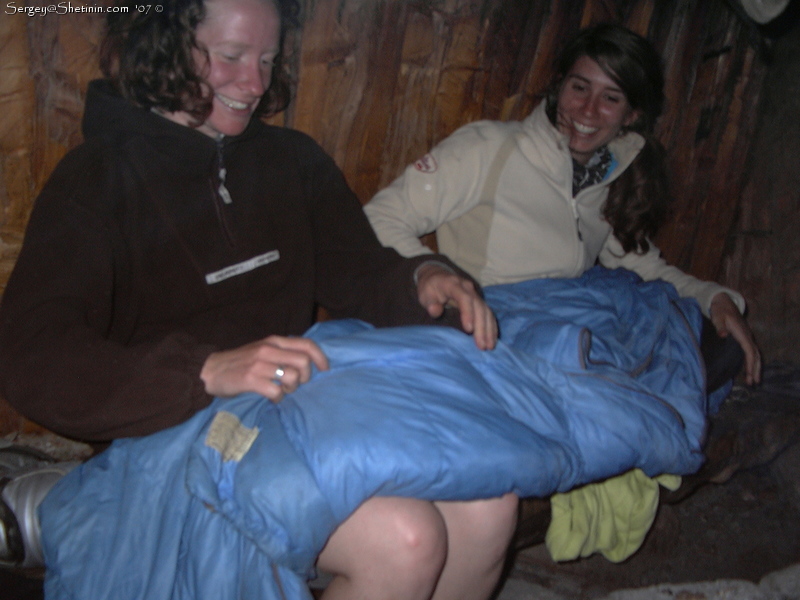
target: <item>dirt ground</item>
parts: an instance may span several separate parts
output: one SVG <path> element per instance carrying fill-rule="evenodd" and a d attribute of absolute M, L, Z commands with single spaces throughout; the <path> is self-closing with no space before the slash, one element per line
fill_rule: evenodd
<path fill-rule="evenodd" d="M 662 583 L 681 583 L 730 579 L 745 579 L 756 583 L 766 574 L 800 562 L 800 445 L 798 441 L 800 401 L 800 369 L 779 365 L 766 370 L 764 384 L 756 390 L 748 390 L 732 400 L 733 405 L 725 408 L 729 422 L 743 426 L 738 442 L 744 455 L 759 463 L 758 448 L 784 446 L 775 458 L 756 466 L 745 465 L 723 483 L 701 485 L 689 496 L 674 504 L 662 504 L 653 527 L 639 552 L 623 563 L 615 564 L 599 555 L 567 563 L 554 563 L 543 544 L 518 552 L 510 575 L 550 589 L 562 596 L 579 600 L 602 597 L 615 590 L 644 587 Z"/>
<path fill-rule="evenodd" d="M 648 537 L 639 552 L 623 563 L 614 564 L 600 555 L 567 563 L 553 563 L 543 545 L 524 550 L 517 555 L 512 575 L 550 589 L 563 596 L 578 599 L 598 598 L 618 589 L 645 587 L 661 583 L 682 583 L 737 578 L 757 582 L 768 573 L 800 562 L 800 522 L 798 505 L 793 493 L 768 465 L 739 473 L 722 485 L 712 484 L 701 488 L 688 498 L 675 505 L 663 505 Z"/>

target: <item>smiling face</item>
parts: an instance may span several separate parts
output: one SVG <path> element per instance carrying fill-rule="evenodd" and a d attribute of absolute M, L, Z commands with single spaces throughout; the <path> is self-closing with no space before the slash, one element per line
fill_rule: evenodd
<path fill-rule="evenodd" d="M 631 125 L 639 116 L 639 112 L 632 109 L 625 95 L 614 80 L 604 71 L 597 62 L 587 56 L 582 56 L 573 65 L 567 74 L 560 88 L 557 104 L 557 126 L 560 132 L 568 137 L 570 153 L 575 160 L 585 165 L 599 147 L 604 146 L 618 135 L 623 127 Z"/>
<path fill-rule="evenodd" d="M 199 46 L 207 51 L 208 56 L 199 50 L 195 52 L 195 61 L 213 92 L 212 111 L 206 119 L 197 129 L 215 139 L 222 135 L 233 136 L 243 132 L 271 82 L 273 61 L 279 51 L 280 37 L 280 17 L 274 4 L 269 0 L 206 0 L 206 17 L 196 29 L 196 39 Z M 188 114 L 180 112 L 165 115 L 170 119 L 184 125 L 189 125 L 191 120 Z"/>

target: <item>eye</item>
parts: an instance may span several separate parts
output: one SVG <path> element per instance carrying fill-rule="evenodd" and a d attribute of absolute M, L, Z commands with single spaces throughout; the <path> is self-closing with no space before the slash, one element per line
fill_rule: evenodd
<path fill-rule="evenodd" d="M 608 102 L 615 104 L 617 104 L 623 101 L 622 97 L 621 97 L 617 95 L 608 95 L 608 93 L 605 97 Z"/>

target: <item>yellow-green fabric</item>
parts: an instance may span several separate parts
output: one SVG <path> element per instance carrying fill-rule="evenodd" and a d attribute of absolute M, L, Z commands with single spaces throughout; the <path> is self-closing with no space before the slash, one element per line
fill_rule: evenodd
<path fill-rule="evenodd" d="M 567 493 L 557 494 L 551 497 L 552 519 L 546 537 L 546 544 L 552 558 L 558 562 L 588 556 L 600 551 L 611 562 L 621 562 L 637 551 L 641 545 L 654 520 L 659 501 L 659 485 L 671 490 L 678 489 L 682 479 L 675 475 L 664 475 L 651 479 L 637 468 L 616 477 L 577 488 Z"/>

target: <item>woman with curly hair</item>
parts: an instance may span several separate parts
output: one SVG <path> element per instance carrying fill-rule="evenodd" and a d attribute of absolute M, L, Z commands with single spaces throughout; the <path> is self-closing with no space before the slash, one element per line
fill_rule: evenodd
<path fill-rule="evenodd" d="M 300 336 L 311 326 L 317 303 L 336 317 L 356 317 L 378 325 L 436 322 L 448 303 L 460 309 L 455 324 L 472 334 L 479 349 L 494 347 L 497 325 L 472 280 L 445 257 L 406 259 L 379 244 L 359 204 L 332 159 L 307 136 L 291 129 L 266 125 L 258 118 L 286 107 L 289 89 L 281 64 L 282 28 L 296 18 L 296 3 L 270 0 L 163 0 L 161 12 L 139 13 L 131 3 L 120 5 L 129 11 L 110 14 L 101 56 L 105 79 L 90 83 L 83 123 L 85 142 L 63 158 L 35 204 L 22 250 L 0 307 L 0 385 L 4 397 L 28 417 L 55 432 L 82 440 L 104 442 L 124 437 L 150 435 L 184 422 L 218 398 L 252 391 L 276 402 L 309 380 L 312 369 L 327 369 L 327 359 L 316 344 Z M 404 498 L 370 498 L 336 530 L 319 557 L 319 567 L 333 574 L 325 598 L 486 598 L 496 584 L 516 521 L 515 496 L 482 501 L 433 503 Z M 23 557 L 1 547 L 4 563 L 32 566 L 38 546 L 34 507 L 19 489 L 7 486 L 2 499 L 18 512 L 14 532 L 6 531 L 3 539 L 25 540 Z"/>
<path fill-rule="evenodd" d="M 704 357 L 709 367 L 709 389 L 714 389 L 739 371 L 743 349 L 747 384 L 760 381 L 760 354 L 743 314 L 745 303 L 740 294 L 713 283 L 700 281 L 665 263 L 651 241 L 666 214 L 668 191 L 663 150 L 652 134 L 664 103 L 662 66 L 657 52 L 647 40 L 619 25 L 602 24 L 583 30 L 567 43 L 556 62 L 556 76 L 544 101 L 522 122 L 481 121 L 466 125 L 447 138 L 368 203 L 364 208 L 381 242 L 407 256 L 419 256 L 429 252 L 418 237 L 436 230 L 439 250 L 485 285 L 514 282 L 543 277 L 576 277 L 598 263 L 610 268 L 623 267 L 638 273 L 644 280 L 663 279 L 674 284 L 681 296 L 697 298 L 704 315 L 714 323 L 704 329 Z"/>

